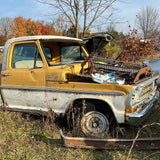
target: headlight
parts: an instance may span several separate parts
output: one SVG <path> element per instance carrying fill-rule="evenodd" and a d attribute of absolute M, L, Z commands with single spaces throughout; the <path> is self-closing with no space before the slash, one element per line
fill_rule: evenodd
<path fill-rule="evenodd" d="M 133 105 L 134 101 L 137 101 L 141 96 L 143 89 L 142 87 L 137 87 L 134 91 L 132 95 L 131 101 Z"/>
<path fill-rule="evenodd" d="M 153 82 L 153 79 L 151 79 L 143 83 L 138 85 L 139 86 L 133 86 L 133 87 L 130 92 L 127 99 L 126 104 L 126 113 L 130 113 L 134 112 L 145 103 L 149 103 L 148 102 L 150 99 L 150 95 L 152 95 L 152 93 L 155 89 L 156 85 L 155 87 L 155 78 Z"/>
<path fill-rule="evenodd" d="M 127 107 L 125 111 L 127 112 L 125 113 L 132 113 L 136 111 L 137 110 L 137 106 L 134 105 L 139 101 L 139 100 L 143 92 L 143 87 L 139 86 L 139 87 L 134 88 L 129 97 L 127 103 Z"/>

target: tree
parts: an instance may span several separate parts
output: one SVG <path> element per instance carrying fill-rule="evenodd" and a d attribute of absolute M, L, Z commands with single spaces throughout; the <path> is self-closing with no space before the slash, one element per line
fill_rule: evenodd
<path fill-rule="evenodd" d="M 39 24 L 41 28 L 41 31 L 40 31 L 42 35 L 61 35 L 61 32 L 59 30 L 55 30 L 55 29 L 52 24 L 42 21 L 38 21 Z"/>
<path fill-rule="evenodd" d="M 147 6 L 147 7 L 141 9 L 139 13 L 137 14 L 136 19 L 137 26 L 140 30 L 141 31 L 142 31 L 144 39 L 154 38 L 158 35 L 160 27 L 160 18 L 159 20 L 160 15 L 158 9 L 150 7 L 151 6 Z"/>
<path fill-rule="evenodd" d="M 0 18 L 0 31 L 1 35 L 5 36 L 7 38 L 10 34 L 11 31 L 10 30 L 11 21 L 12 19 L 8 17 L 2 17 L 4 18 Z"/>
<path fill-rule="evenodd" d="M 7 39 L 5 35 L 0 34 L 0 46 L 3 46 L 5 43 Z"/>
<path fill-rule="evenodd" d="M 68 28 L 67 32 L 67 36 L 72 37 L 76 37 L 75 28 L 74 26 L 70 26 L 72 27 Z"/>
<path fill-rule="evenodd" d="M 110 23 L 110 25 L 108 25 L 106 31 L 113 36 L 113 40 L 110 41 L 109 44 L 106 44 L 101 51 L 101 53 L 102 57 L 112 59 L 116 59 L 120 52 L 121 45 L 121 41 L 125 39 L 125 35 L 121 32 L 116 31 L 115 29 L 115 25 L 114 23 Z"/>
<path fill-rule="evenodd" d="M 113 42 L 114 40 L 114 44 L 116 40 L 117 41 L 121 42 L 120 41 L 125 39 L 125 35 L 122 33 L 124 32 L 120 32 L 116 31 L 115 26 L 114 24 L 111 24 L 107 26 L 107 32 L 111 34 L 114 38 Z M 116 43 L 117 43 L 118 42 L 116 42 Z"/>
<path fill-rule="evenodd" d="M 142 41 L 141 37 L 138 34 L 138 30 L 136 29 L 131 29 L 131 26 L 129 26 L 130 30 L 128 34 L 127 34 L 125 39 L 123 40 L 121 44 L 122 50 L 119 56 L 118 55 L 119 60 L 126 61 L 131 61 L 133 62 L 142 60 L 143 62 L 143 58 L 150 55 L 154 52 L 155 46 L 155 41 L 153 40 L 148 40 Z"/>
<path fill-rule="evenodd" d="M 37 35 L 41 35 L 41 27 L 39 23 L 31 20 L 32 19 L 26 19 L 22 17 L 18 16 L 20 17 L 13 18 L 15 19 L 11 22 L 11 26 L 10 27 L 12 32 L 12 36 L 17 37 L 24 36 Z"/>
<path fill-rule="evenodd" d="M 54 10 L 58 12 L 58 14 L 60 13 L 70 22 L 71 26 L 75 28 L 76 36 L 77 38 L 78 36 L 78 34 L 79 28 L 83 28 L 83 33 L 84 33 L 91 28 L 90 27 L 98 24 L 99 25 L 106 24 L 109 19 L 113 14 L 113 4 L 119 0 L 76 0 L 37 0 L 38 2 L 54 7 Z M 80 22 L 82 22 L 83 20 L 83 27 L 80 27 Z M 103 21 L 102 19 L 103 16 Z"/>
<path fill-rule="evenodd" d="M 47 35 L 51 34 L 52 29 L 51 25 L 48 25 L 50 24 L 43 22 L 45 21 L 38 21 L 38 22 L 41 27 L 41 31 L 40 31 L 42 35 Z"/>

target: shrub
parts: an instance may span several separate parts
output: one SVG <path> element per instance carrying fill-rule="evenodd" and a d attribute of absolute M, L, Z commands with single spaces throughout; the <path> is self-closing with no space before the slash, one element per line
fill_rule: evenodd
<path fill-rule="evenodd" d="M 120 46 L 119 45 L 115 43 L 116 44 L 109 46 L 108 44 L 104 46 L 106 47 L 103 47 L 102 51 L 101 49 L 102 55 L 104 58 L 115 59 L 118 55 L 120 51 Z"/>
<path fill-rule="evenodd" d="M 155 47 L 155 41 L 150 39 L 146 40 L 144 40 L 138 35 L 138 31 L 135 29 L 130 29 L 130 31 L 126 36 L 126 38 L 121 42 L 122 50 L 119 56 L 119 59 L 123 61 L 132 61 L 134 62 L 138 60 L 138 62 L 141 58 L 142 59 L 146 56 L 147 56 L 151 55 L 154 51 Z M 130 26 L 128 27 L 130 28 Z"/>

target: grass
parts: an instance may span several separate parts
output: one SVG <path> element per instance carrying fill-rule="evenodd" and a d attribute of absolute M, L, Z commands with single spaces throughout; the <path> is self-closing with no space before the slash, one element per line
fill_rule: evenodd
<path fill-rule="evenodd" d="M 47 118 L 41 116 L 37 116 L 15 112 L 1 111 L 0 114 L 0 159 L 5 160 L 54 160 L 52 159 L 59 160 L 99 160 L 103 159 L 112 160 L 125 160 L 128 155 L 129 150 L 105 150 L 83 149 L 78 148 L 76 149 L 68 148 L 64 147 L 62 142 L 60 138 L 59 129 L 56 125 Z M 139 151 L 133 150 L 130 156 L 130 160 L 146 159 L 150 159 L 157 160 L 160 155 L 160 150 L 152 151 Z M 140 136 L 148 136 L 152 137 L 160 135 L 160 127 L 155 125 L 154 127 L 148 127 L 143 130 L 142 131 Z M 159 105 L 157 105 L 151 116 L 145 124 L 150 124 L 154 122 L 160 123 L 160 110 Z M 125 127 L 125 134 L 127 138 L 135 136 L 139 128 L 131 127 Z"/>
<path fill-rule="evenodd" d="M 152 137 L 160 137 L 160 99 L 158 103 L 159 104 L 157 104 L 152 112 L 152 113 L 146 121 L 142 125 L 137 127 L 127 126 L 124 127 L 125 131 L 123 136 L 122 134 L 122 138 L 135 138 L 138 131 L 141 130 L 139 136 L 139 138 Z"/>

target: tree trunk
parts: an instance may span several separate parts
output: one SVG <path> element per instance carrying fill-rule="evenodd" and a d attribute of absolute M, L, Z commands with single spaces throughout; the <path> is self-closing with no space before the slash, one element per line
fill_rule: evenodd
<path fill-rule="evenodd" d="M 83 37 L 86 31 L 86 27 L 87 15 L 87 0 L 84 0 L 84 22 L 83 33 Z"/>
<path fill-rule="evenodd" d="M 78 24 L 79 20 L 78 22 L 79 10 L 79 4 L 78 0 L 74 0 L 74 2 L 76 10 L 76 22 L 75 26 L 76 34 L 76 38 L 78 38 L 78 28 L 79 22 Z"/>

